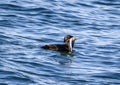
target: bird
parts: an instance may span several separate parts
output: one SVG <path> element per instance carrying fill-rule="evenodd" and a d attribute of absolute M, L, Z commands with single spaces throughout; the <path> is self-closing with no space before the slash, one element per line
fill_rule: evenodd
<path fill-rule="evenodd" d="M 41 48 L 51 50 L 59 51 L 72 52 L 73 51 L 74 43 L 77 39 L 77 38 L 71 35 L 66 35 L 64 38 L 64 43 L 62 44 L 50 44 L 42 46 Z"/>

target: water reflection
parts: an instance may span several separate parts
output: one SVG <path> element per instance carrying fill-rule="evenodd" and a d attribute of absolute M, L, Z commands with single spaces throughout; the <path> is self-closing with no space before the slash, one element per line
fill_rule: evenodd
<path fill-rule="evenodd" d="M 75 51 L 71 52 L 59 52 L 59 55 L 55 55 L 54 58 L 55 61 L 62 65 L 68 65 L 72 64 L 72 60 L 75 54 Z"/>

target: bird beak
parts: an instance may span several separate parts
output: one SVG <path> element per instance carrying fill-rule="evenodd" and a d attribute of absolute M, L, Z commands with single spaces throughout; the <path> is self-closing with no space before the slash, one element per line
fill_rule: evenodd
<path fill-rule="evenodd" d="M 74 42 L 76 40 L 78 39 L 75 37 L 73 37 Z"/>

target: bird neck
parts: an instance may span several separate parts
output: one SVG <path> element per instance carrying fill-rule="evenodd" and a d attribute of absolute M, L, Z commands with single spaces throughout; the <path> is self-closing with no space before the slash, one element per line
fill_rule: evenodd
<path fill-rule="evenodd" d="M 73 44 L 72 37 L 69 41 L 69 47 L 71 52 L 72 52 L 73 46 Z"/>

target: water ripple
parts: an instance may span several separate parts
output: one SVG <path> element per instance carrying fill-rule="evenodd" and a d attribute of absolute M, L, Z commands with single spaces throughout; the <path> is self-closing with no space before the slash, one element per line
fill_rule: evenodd
<path fill-rule="evenodd" d="M 45 0 L 41 1 L 35 0 L 22 0 L 18 1 L 14 0 L 0 0 L 0 12 L 1 10 L 0 17 L 0 85 L 19 85 L 17 84 L 24 85 L 48 85 L 46 84 L 55 85 L 74 85 L 72 84 L 81 85 L 110 85 L 108 84 L 118 85 L 120 84 L 119 79 L 120 81 L 120 57 L 119 59 L 120 51 L 120 19 L 119 17 L 120 13 L 120 4 L 119 0 L 110 0 L 112 1 L 104 0 L 99 1 L 95 0 L 86 0 L 82 1 L 76 0 Z M 72 53 L 60 52 L 53 51 L 41 49 L 42 45 L 54 43 L 55 44 L 59 43 L 63 43 L 64 36 L 69 34 L 76 36 L 78 40 L 76 42 Z"/>

